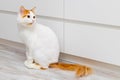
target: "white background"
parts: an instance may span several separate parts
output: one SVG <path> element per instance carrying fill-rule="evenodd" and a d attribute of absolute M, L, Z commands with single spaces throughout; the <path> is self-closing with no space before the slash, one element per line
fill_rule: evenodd
<path fill-rule="evenodd" d="M 120 4 L 119 6 L 120 1 L 118 0 L 11 0 L 13 1 L 7 0 L 1 0 L 0 3 L 0 38 L 2 38 L 18 42 L 21 42 L 19 38 L 16 22 L 16 19 L 17 15 L 13 12 L 18 12 L 20 6 L 22 5 L 29 9 L 35 6 L 36 6 L 37 14 L 39 15 L 38 22 L 39 23 L 43 24 L 48 26 L 55 31 L 58 36 L 61 48 L 61 52 L 78 56 L 91 59 L 108 63 L 118 65 L 120 66 L 120 57 L 119 59 L 120 50 Z"/>

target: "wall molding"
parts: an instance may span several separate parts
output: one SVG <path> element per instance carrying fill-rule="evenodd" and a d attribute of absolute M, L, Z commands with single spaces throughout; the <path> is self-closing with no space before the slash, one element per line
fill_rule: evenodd
<path fill-rule="evenodd" d="M 88 25 L 92 25 L 94 27 L 99 27 L 108 28 L 117 29 L 118 30 L 119 29 L 120 31 L 120 26 L 107 24 L 98 23 L 92 22 L 83 21 L 77 20 L 68 19 L 55 17 L 48 16 L 42 15 L 37 15 L 38 18 L 46 19 L 56 21 L 67 23 L 72 23 L 79 24 Z M 0 13 L 13 15 L 17 15 L 17 12 L 12 11 L 0 10 Z"/>

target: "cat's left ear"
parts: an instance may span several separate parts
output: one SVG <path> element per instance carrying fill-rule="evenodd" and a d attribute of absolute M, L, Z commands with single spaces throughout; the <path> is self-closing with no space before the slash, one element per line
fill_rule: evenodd
<path fill-rule="evenodd" d="M 21 5 L 20 10 L 20 14 L 22 14 L 23 15 L 25 10 L 26 10 L 23 5 L 22 7 Z"/>
<path fill-rule="evenodd" d="M 30 10 L 34 13 L 35 13 L 35 11 L 36 7 L 34 7 Z"/>

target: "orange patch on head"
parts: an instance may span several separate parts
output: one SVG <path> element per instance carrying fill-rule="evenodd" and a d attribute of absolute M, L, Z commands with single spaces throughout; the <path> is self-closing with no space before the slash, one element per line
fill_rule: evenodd
<path fill-rule="evenodd" d="M 30 10 L 25 9 L 22 5 L 20 8 L 20 13 L 23 18 L 27 16 L 30 12 Z"/>
<path fill-rule="evenodd" d="M 27 16 L 30 12 L 29 10 L 25 10 L 22 15 L 23 18 Z"/>
<path fill-rule="evenodd" d="M 35 11 L 36 7 L 34 7 L 30 10 L 35 14 Z"/>

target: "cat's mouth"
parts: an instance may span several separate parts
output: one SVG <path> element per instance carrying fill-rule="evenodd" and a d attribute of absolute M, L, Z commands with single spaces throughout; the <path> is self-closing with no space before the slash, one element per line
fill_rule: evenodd
<path fill-rule="evenodd" d="M 30 22 L 32 23 L 27 23 L 27 25 L 31 26 L 32 24 L 33 26 L 34 22 Z"/>
<path fill-rule="evenodd" d="M 28 25 L 32 25 L 34 23 L 28 23 Z"/>
<path fill-rule="evenodd" d="M 27 25 L 31 25 L 35 22 L 33 20 L 32 22 L 27 24 Z"/>

